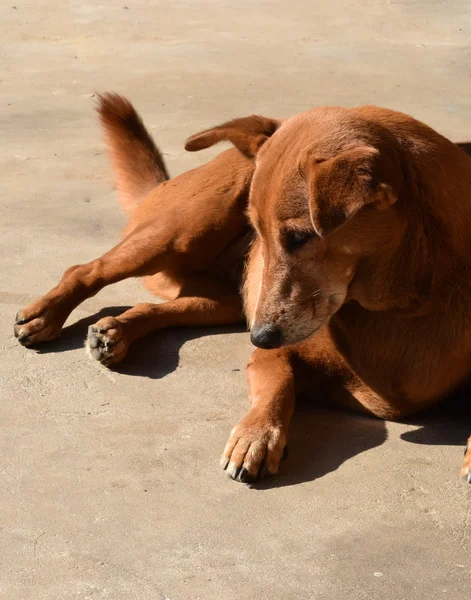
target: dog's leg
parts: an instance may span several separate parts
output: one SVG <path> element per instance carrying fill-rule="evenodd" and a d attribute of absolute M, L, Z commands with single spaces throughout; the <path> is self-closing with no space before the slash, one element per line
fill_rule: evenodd
<path fill-rule="evenodd" d="M 294 410 L 295 400 L 295 387 L 289 349 L 270 350 L 268 351 L 257 349 L 252 355 L 247 366 L 248 379 L 250 390 L 251 407 L 248 413 L 236 427 L 232 430 L 221 460 L 221 465 L 233 479 L 243 482 L 250 482 L 276 473 L 285 452 L 289 423 Z"/>
<path fill-rule="evenodd" d="M 139 304 L 117 317 L 105 317 L 89 328 L 86 349 L 90 356 L 107 366 L 120 362 L 124 358 L 131 343 L 152 331 L 170 327 L 188 327 L 217 326 L 241 323 L 243 321 L 241 300 L 237 292 L 210 277 L 196 276 L 185 283 L 179 298 L 161 304 L 147 303 Z"/>
<path fill-rule="evenodd" d="M 249 482 L 277 473 L 280 461 L 287 455 L 288 428 L 295 406 L 295 395 L 312 389 L 317 397 L 320 387 L 331 383 L 336 387 L 343 384 L 349 374 L 343 361 L 334 346 L 326 329 L 312 339 L 298 345 L 271 350 L 255 349 L 247 366 L 251 405 L 249 412 L 236 427 L 232 430 L 221 460 L 221 465 L 233 479 L 243 482 Z"/>
<path fill-rule="evenodd" d="M 413 411 L 410 405 L 381 397 L 361 381 L 351 370 L 337 351 L 326 328 L 314 337 L 299 345 L 272 350 L 255 350 L 248 364 L 248 375 L 252 409 L 232 431 L 221 460 L 222 466 L 234 480 L 248 482 L 277 472 L 287 442 L 289 422 L 294 411 L 296 393 L 302 392 L 309 395 L 315 403 L 333 405 L 364 414 L 386 419 L 396 419 Z M 469 463 L 471 467 L 471 449 Z"/>
<path fill-rule="evenodd" d="M 44 296 L 17 313 L 14 330 L 15 335 L 23 345 L 30 346 L 43 341 L 55 339 L 60 335 L 63 324 L 73 309 L 86 299 L 94 295 L 105 286 L 127 278 L 153 274 L 171 264 L 174 251 L 165 232 L 160 233 L 154 229 L 150 232 L 145 227 L 130 234 L 124 240 L 103 256 L 86 264 L 73 266 L 66 270 L 59 284 Z"/>

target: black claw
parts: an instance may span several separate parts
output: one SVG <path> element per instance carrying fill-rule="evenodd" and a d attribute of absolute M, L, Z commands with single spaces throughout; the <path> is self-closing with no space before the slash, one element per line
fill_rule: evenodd
<path fill-rule="evenodd" d="M 260 480 L 264 479 L 267 469 L 267 461 L 266 456 L 265 456 L 258 471 L 257 478 L 259 480 Z"/>
<path fill-rule="evenodd" d="M 249 483 L 254 482 L 256 478 L 252 475 L 251 475 L 247 469 L 243 467 L 241 470 L 237 479 L 241 482 L 244 483 Z"/>
<path fill-rule="evenodd" d="M 257 478 L 260 482 L 260 480 L 271 478 L 276 474 L 268 470 L 267 465 L 267 457 L 266 455 L 260 467 Z"/>
<path fill-rule="evenodd" d="M 238 480 L 238 477 L 241 470 L 241 467 L 232 467 L 234 468 L 231 471 L 227 471 L 228 475 L 234 480 Z"/>
<path fill-rule="evenodd" d="M 285 446 L 281 460 L 281 461 L 285 461 L 289 456 L 289 453 L 288 446 Z"/>
<path fill-rule="evenodd" d="M 27 334 L 25 333 L 21 333 L 18 337 L 18 341 L 21 343 L 27 343 L 29 342 L 29 338 Z"/>
<path fill-rule="evenodd" d="M 18 312 L 15 317 L 15 323 L 20 325 L 25 323 L 26 321 L 26 319 L 24 317 L 22 318 L 21 319 Z"/>
<path fill-rule="evenodd" d="M 229 463 L 229 459 L 227 458 L 223 460 L 221 460 L 221 463 L 220 463 L 223 470 L 227 470 L 226 469 Z"/>

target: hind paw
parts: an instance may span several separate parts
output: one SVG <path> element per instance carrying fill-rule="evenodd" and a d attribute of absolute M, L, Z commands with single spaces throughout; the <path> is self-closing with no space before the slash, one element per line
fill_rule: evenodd
<path fill-rule="evenodd" d="M 115 318 L 111 317 L 106 317 L 89 327 L 87 339 L 85 343 L 86 351 L 91 358 L 98 361 L 105 366 L 110 366 L 119 362 L 125 357 L 130 343 L 125 338 L 123 324 Z"/>
<path fill-rule="evenodd" d="M 58 316 L 56 312 L 43 301 L 38 300 L 16 314 L 14 328 L 14 335 L 22 345 L 27 347 L 36 345 L 41 342 L 53 340 L 60 336 L 64 319 Z"/>

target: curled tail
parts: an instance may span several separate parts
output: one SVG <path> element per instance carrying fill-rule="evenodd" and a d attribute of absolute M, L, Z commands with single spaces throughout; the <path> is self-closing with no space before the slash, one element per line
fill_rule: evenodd
<path fill-rule="evenodd" d="M 111 164 L 114 171 L 116 184 L 123 209 L 127 214 L 131 214 L 143 198 L 156 186 L 169 178 L 167 170 L 161 154 L 132 104 L 126 98 L 114 93 L 99 94 L 97 110 L 105 133 Z"/>

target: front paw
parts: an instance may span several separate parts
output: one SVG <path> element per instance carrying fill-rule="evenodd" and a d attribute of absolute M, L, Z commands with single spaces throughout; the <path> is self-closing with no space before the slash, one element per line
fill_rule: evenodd
<path fill-rule="evenodd" d="M 281 424 L 273 422 L 270 417 L 253 409 L 247 415 L 232 431 L 221 459 L 221 465 L 231 478 L 242 483 L 250 483 L 276 474 L 280 463 L 287 455 L 287 429 Z"/>

